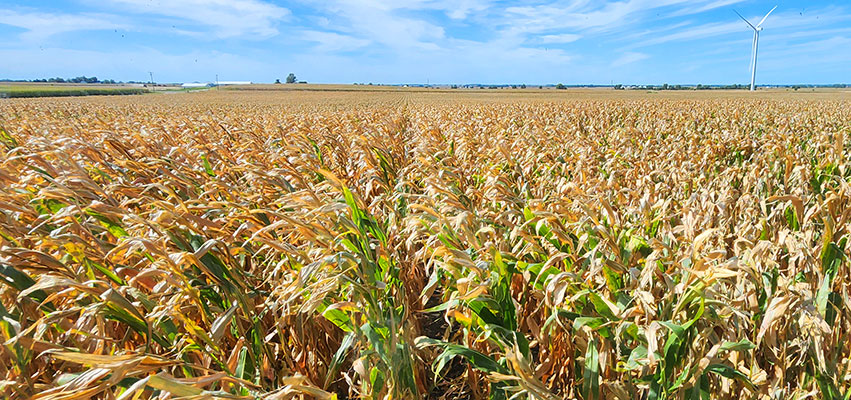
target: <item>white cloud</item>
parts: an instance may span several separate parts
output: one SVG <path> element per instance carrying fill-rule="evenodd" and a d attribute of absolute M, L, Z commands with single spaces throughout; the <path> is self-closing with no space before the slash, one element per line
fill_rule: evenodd
<path fill-rule="evenodd" d="M 389 7 L 396 9 L 423 10 L 436 10 L 442 12 L 452 19 L 461 20 L 466 19 L 471 13 L 484 11 L 492 6 L 491 1 L 487 0 L 401 0 L 393 2 L 388 1 Z"/>
<path fill-rule="evenodd" d="M 466 19 L 470 13 L 486 11 L 490 5 L 490 2 L 486 1 L 470 0 L 461 0 L 459 1 L 450 1 L 442 2 L 446 4 L 443 10 L 450 18 L 457 19 Z"/>
<path fill-rule="evenodd" d="M 316 50 L 325 52 L 344 51 L 349 51 L 361 48 L 370 44 L 370 40 L 361 39 L 332 32 L 309 30 L 306 31 L 302 31 L 299 37 L 304 40 L 311 42 L 317 43 Z"/>
<path fill-rule="evenodd" d="M 695 8 L 689 7 L 684 8 L 669 15 L 671 16 L 679 16 L 696 14 L 735 4 L 742 2 L 746 0 L 717 0 L 710 3 Z"/>
<path fill-rule="evenodd" d="M 619 29 L 632 22 L 632 18 L 636 14 L 657 8 L 690 2 L 686 0 L 631 0 L 616 2 L 606 2 L 600 7 L 601 2 L 592 2 L 585 0 L 578 0 L 566 5 L 546 5 L 515 7 L 508 7 L 505 11 L 509 16 L 505 21 L 512 29 L 527 32 L 543 32 L 551 30 L 565 30 L 584 31 L 588 30 L 609 31 Z"/>
<path fill-rule="evenodd" d="M 545 35 L 538 37 L 539 41 L 542 43 L 568 43 L 576 41 L 580 39 L 582 35 L 574 34 L 569 34 L 559 34 Z"/>
<path fill-rule="evenodd" d="M 17 12 L 9 10 L 0 10 L 0 23 L 20 28 L 27 30 L 20 37 L 25 41 L 42 41 L 54 35 L 73 31 L 90 30 L 124 29 L 126 25 L 115 22 L 116 17 L 102 14 L 81 14 L 77 15 L 34 12 Z"/>
<path fill-rule="evenodd" d="M 434 42 L 445 38 L 445 32 L 443 28 L 424 20 L 398 15 L 397 10 L 404 9 L 421 9 L 427 6 L 429 2 L 412 0 L 402 1 L 398 3 L 373 0 L 362 1 L 356 0 L 332 0 L 317 2 L 316 6 L 333 17 L 332 24 L 340 30 L 353 36 L 366 38 L 372 42 L 396 49 L 409 49 L 432 50 L 441 48 Z"/>
<path fill-rule="evenodd" d="M 343 0 L 341 1 L 313 1 L 318 6 L 325 6 L 345 8 L 361 8 L 374 9 L 383 12 L 391 12 L 399 10 L 430 10 L 439 11 L 451 18 L 457 20 L 466 19 L 472 13 L 485 11 L 492 7 L 492 0 L 400 0 L 392 1 L 370 0 Z"/>
<path fill-rule="evenodd" d="M 851 52 L 836 50 L 851 47 L 851 37 L 839 36 L 832 36 L 800 43 L 780 45 L 769 43 L 764 47 L 761 39 L 761 52 L 759 60 L 760 65 L 768 69 L 783 70 L 791 65 L 803 67 L 809 70 L 818 65 L 835 64 L 841 64 L 847 66 L 851 61 Z"/>
<path fill-rule="evenodd" d="M 612 62 L 611 67 L 618 67 L 634 63 L 648 58 L 650 57 L 646 54 L 634 52 L 626 52 L 618 58 Z"/>
<path fill-rule="evenodd" d="M 196 25 L 211 29 L 214 36 L 219 38 L 240 37 L 262 39 L 277 35 L 279 31 L 275 26 L 290 15 L 289 10 L 270 3 L 259 0 L 106 0 L 99 4 L 108 3 L 122 7 L 135 13 L 163 16 L 191 22 Z"/>
<path fill-rule="evenodd" d="M 741 32 L 748 33 L 742 28 L 743 22 L 731 22 L 727 23 L 711 23 L 693 27 L 689 27 L 682 31 L 649 39 L 634 45 L 637 47 L 647 46 L 665 43 L 674 41 L 678 41 L 700 39 L 727 34 L 735 32 Z"/>

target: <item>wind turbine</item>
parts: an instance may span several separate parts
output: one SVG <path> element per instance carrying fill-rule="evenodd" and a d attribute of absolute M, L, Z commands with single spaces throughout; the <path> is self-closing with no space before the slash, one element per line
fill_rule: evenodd
<path fill-rule="evenodd" d="M 776 6 L 770 10 L 756 26 L 752 24 L 744 17 L 737 11 L 733 11 L 754 30 L 753 42 L 752 47 L 752 54 L 750 67 L 751 69 L 751 77 L 750 90 L 753 91 L 755 90 L 755 81 L 756 67 L 758 46 L 758 42 L 759 32 L 763 30 L 761 26 L 767 18 L 777 7 Z"/>

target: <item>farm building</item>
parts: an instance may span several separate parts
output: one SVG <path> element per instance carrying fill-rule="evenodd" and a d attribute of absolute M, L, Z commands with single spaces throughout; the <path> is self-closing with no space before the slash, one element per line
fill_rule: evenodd
<path fill-rule="evenodd" d="M 192 83 L 184 83 L 180 86 L 183 88 L 191 88 L 210 87 L 215 85 L 208 83 L 190 82 Z"/>

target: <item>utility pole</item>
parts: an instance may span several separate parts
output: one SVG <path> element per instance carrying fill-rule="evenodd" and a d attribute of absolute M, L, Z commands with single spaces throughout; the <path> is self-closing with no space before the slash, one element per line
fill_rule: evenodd
<path fill-rule="evenodd" d="M 150 80 L 151 84 L 151 90 L 153 91 L 155 90 L 155 86 L 152 74 L 153 73 L 149 71 Z"/>
<path fill-rule="evenodd" d="M 219 88 L 219 83 L 218 74 L 216 74 L 216 89 L 218 92 Z"/>

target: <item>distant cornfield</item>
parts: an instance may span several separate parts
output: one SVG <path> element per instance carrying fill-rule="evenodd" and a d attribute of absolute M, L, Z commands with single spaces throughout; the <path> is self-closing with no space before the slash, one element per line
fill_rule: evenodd
<path fill-rule="evenodd" d="M 53 97 L 86 96 L 109 95 L 137 95 L 150 92 L 147 89 L 127 87 L 106 87 L 102 88 L 94 87 L 64 86 L 22 85 L 18 85 L 4 86 L 0 85 L 0 98 L 20 98 Z"/>
<path fill-rule="evenodd" d="M 0 394 L 15 399 L 317 398 L 666 399 L 848 399 L 851 394 L 851 313 L 849 257 L 851 228 L 851 104 L 846 101 L 785 99 L 612 99 L 514 102 L 420 101 L 402 94 L 367 102 L 274 100 L 270 95 L 200 94 L 121 99 L 3 101 L 0 114 Z"/>

